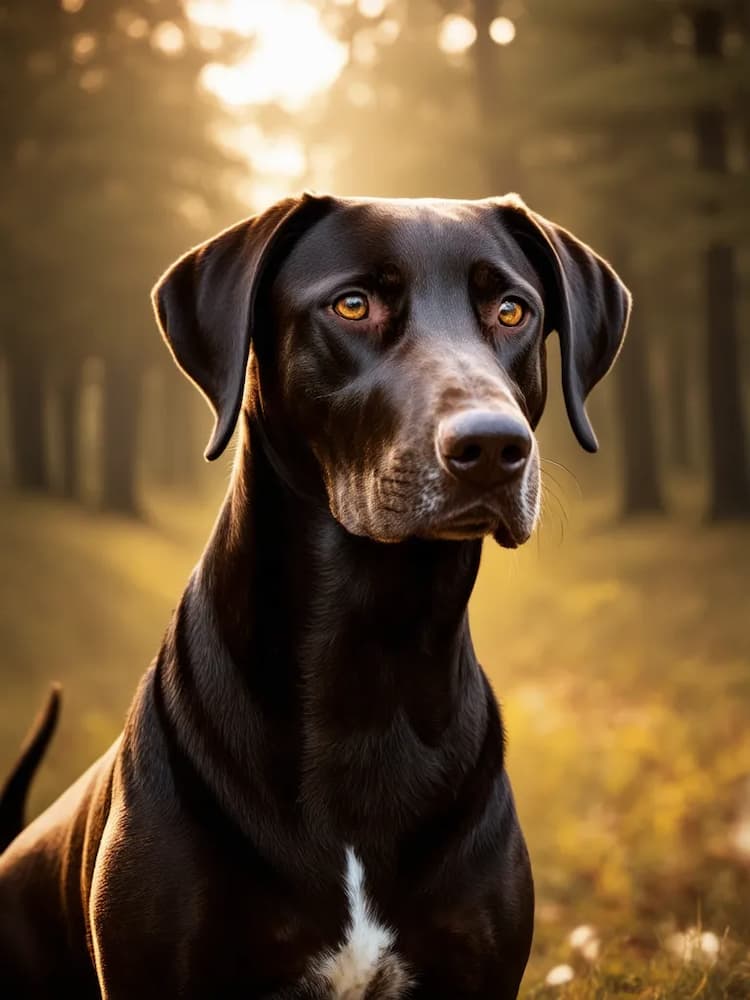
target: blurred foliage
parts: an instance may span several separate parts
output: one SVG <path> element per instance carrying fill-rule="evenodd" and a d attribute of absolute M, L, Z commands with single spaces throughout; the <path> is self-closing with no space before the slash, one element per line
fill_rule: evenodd
<path fill-rule="evenodd" d="M 223 115 L 217 101 L 196 88 L 197 74 L 206 59 L 186 41 L 189 28 L 180 0 L 138 0 L 125 6 L 35 0 L 24 4 L 0 4 L 0 47 L 2 51 L 0 121 L 7 145 L 0 172 L 4 196 L 0 210 L 0 349 L 8 370 L 9 414 L 17 483 L 41 491 L 53 486 L 44 455 L 47 446 L 43 412 L 47 395 L 54 394 L 64 495 L 80 497 L 88 469 L 80 467 L 80 399 L 88 360 L 94 357 L 100 386 L 99 497 L 104 507 L 127 510 L 137 509 L 136 466 L 140 382 L 145 369 L 156 364 L 166 369 L 169 359 L 155 334 L 148 293 L 158 274 L 210 224 L 227 223 L 241 212 L 229 179 L 238 161 L 217 145 L 211 132 Z"/>
<path fill-rule="evenodd" d="M 471 613 L 479 652 L 502 699 L 509 732 L 510 771 L 534 863 L 538 900 L 537 937 L 527 985 L 530 989 L 560 963 L 572 963 L 576 976 L 569 996 L 691 996 L 704 977 L 698 950 L 691 970 L 675 951 L 675 935 L 698 924 L 723 940 L 712 996 L 745 996 L 741 988 L 722 993 L 747 955 L 750 936 L 750 737 L 747 722 L 750 699 L 750 664 L 744 620 L 750 539 L 740 530 L 698 535 L 678 520 L 667 528 L 651 523 L 612 532 L 607 508 L 579 505 L 561 543 L 551 534 L 556 518 L 542 532 L 538 549 L 520 552 L 511 567 L 497 550 L 488 549 Z M 601 947 L 595 961 L 588 961 L 569 943 L 570 932 L 579 925 L 593 925 Z"/>
<path fill-rule="evenodd" d="M 166 22 L 177 32 L 175 43 L 187 29 L 179 0 L 138 0 L 124 8 L 89 3 L 70 13 L 48 0 L 34 0 L 26 4 L 0 4 L 0 47 L 2 51 L 2 128 L 7 144 L 0 175 L 5 195 L 0 213 L 0 249 L 4 259 L 2 300 L 6 318 L 0 330 L 3 341 L 30 336 L 54 352 L 86 354 L 96 347 L 106 352 L 153 353 L 157 347 L 148 310 L 148 292 L 154 277 L 179 251 L 196 240 L 202 224 L 223 214 L 228 221 L 240 209 L 222 190 L 221 177 L 231 164 L 211 139 L 209 127 L 221 112 L 216 102 L 198 94 L 194 79 L 202 62 L 192 50 L 164 51 L 155 44 L 154 32 Z M 58 336 L 49 336 L 51 322 Z"/>

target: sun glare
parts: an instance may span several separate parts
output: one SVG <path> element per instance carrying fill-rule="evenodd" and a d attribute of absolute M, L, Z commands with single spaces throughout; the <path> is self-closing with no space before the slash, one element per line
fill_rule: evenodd
<path fill-rule="evenodd" d="M 290 133 L 268 135 L 257 125 L 252 122 L 236 126 L 221 126 L 216 137 L 220 143 L 230 149 L 243 151 L 255 174 L 279 178 L 284 180 L 300 178 L 305 171 L 307 164 L 305 149 L 301 141 Z"/>
<path fill-rule="evenodd" d="M 202 85 L 229 107 L 240 108 L 245 106 L 277 103 L 287 111 L 299 111 L 309 100 L 332 84 L 341 72 L 348 58 L 348 49 L 325 29 L 319 11 L 305 0 L 279 0 L 273 3 L 250 3 L 245 0 L 187 0 L 185 7 L 188 16 L 199 30 L 214 29 L 247 38 L 250 44 L 248 53 L 238 61 L 230 64 L 213 62 L 206 65 L 201 76 Z"/>

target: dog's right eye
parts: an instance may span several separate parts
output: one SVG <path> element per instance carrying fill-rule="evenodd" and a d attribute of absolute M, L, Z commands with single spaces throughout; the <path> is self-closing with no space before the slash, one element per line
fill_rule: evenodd
<path fill-rule="evenodd" d="M 341 317 L 347 320 L 356 321 L 366 319 L 369 314 L 369 303 L 367 298 L 363 293 L 351 292 L 343 295 L 334 301 L 333 306 L 333 310 Z"/>
<path fill-rule="evenodd" d="M 506 327 L 515 327 L 520 326 L 526 316 L 527 312 L 526 308 L 520 301 L 511 298 L 507 298 L 502 301 L 498 310 L 498 318 L 500 323 Z"/>

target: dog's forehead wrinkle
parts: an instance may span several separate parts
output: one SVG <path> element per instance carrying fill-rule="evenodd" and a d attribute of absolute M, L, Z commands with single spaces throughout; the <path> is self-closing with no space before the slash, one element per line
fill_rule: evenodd
<path fill-rule="evenodd" d="M 484 261 L 511 282 L 520 278 L 533 283 L 534 271 L 512 236 L 501 232 L 496 214 L 485 203 L 456 201 L 445 199 L 389 199 L 360 201 L 343 199 L 337 210 L 320 220 L 301 236 L 280 266 L 276 283 L 289 293 L 304 288 L 309 295 L 320 292 L 331 282 L 353 280 L 362 275 L 375 274 L 388 276 L 398 272 L 398 279 L 436 292 L 442 286 L 465 285 L 474 266 Z"/>
<path fill-rule="evenodd" d="M 276 296 L 302 295 L 304 299 L 329 292 L 331 285 L 340 285 L 349 282 L 356 283 L 369 276 L 390 268 L 393 262 L 392 244 L 386 231 L 370 231 L 361 225 L 348 224 L 339 215 L 335 214 L 321 220 L 300 238 L 280 266 L 274 284 Z"/>
<path fill-rule="evenodd" d="M 539 277 L 517 239 L 504 225 L 494 206 L 484 202 L 443 199 L 396 199 L 379 201 L 366 205 L 366 212 L 388 231 L 395 247 L 414 270 L 434 274 L 446 268 L 465 273 L 483 263 L 507 282 L 524 281 L 541 291 Z"/>

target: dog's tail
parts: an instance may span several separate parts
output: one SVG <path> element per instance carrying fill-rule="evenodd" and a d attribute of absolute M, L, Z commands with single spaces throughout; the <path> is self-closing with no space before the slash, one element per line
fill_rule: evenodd
<path fill-rule="evenodd" d="M 45 704 L 32 726 L 21 749 L 18 760 L 0 792 L 0 853 L 4 850 L 25 826 L 25 812 L 27 795 L 33 777 L 54 733 L 59 713 L 61 694 L 60 685 L 54 684 Z"/>

